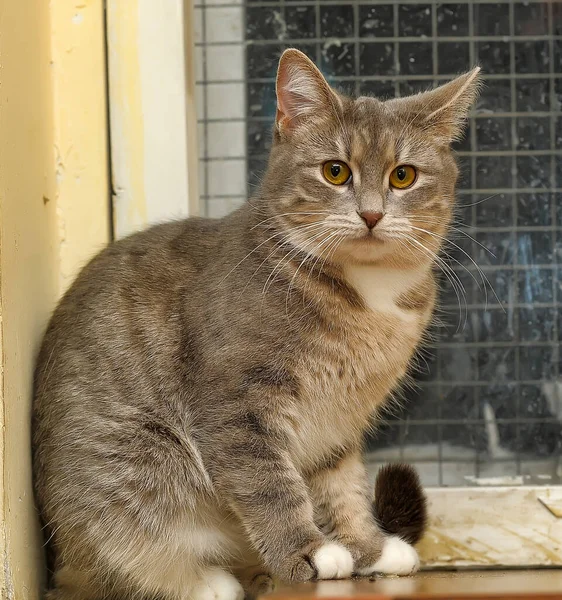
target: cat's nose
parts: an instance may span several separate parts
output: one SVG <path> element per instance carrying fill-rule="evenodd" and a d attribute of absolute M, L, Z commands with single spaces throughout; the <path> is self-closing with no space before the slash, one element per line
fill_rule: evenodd
<path fill-rule="evenodd" d="M 382 218 L 384 214 L 380 212 L 366 211 L 359 213 L 359 215 L 364 221 L 369 229 L 373 229 Z"/>

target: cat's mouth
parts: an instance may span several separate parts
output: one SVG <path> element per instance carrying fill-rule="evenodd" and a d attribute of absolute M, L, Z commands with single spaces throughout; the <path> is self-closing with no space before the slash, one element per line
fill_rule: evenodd
<path fill-rule="evenodd" d="M 361 236 L 359 239 L 361 241 L 373 244 L 381 244 L 385 241 L 383 233 L 374 229 L 367 229 Z"/>

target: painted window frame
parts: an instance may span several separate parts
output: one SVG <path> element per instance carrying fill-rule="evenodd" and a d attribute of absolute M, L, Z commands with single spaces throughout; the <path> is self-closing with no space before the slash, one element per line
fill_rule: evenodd
<path fill-rule="evenodd" d="M 151 224 L 175 218 L 198 215 L 197 154 L 197 127 L 195 107 L 195 87 L 192 4 L 191 0 L 167 0 L 163 3 L 150 0 L 107 0 L 106 7 L 112 184 L 113 225 L 114 237 L 118 239 Z M 167 109 L 162 111 L 163 98 Z"/>

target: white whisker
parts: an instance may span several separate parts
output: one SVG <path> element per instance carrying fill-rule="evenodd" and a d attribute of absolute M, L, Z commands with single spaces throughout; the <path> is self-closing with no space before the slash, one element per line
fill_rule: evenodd
<path fill-rule="evenodd" d="M 330 215 L 329 211 L 310 211 L 304 212 L 294 212 L 277 214 L 270 217 L 259 222 L 250 229 L 251 231 L 256 228 L 265 223 L 278 218 L 280 219 L 287 216 L 299 216 L 304 215 L 302 216 L 321 215 Z"/>
<path fill-rule="evenodd" d="M 423 245 L 420 241 L 405 233 L 402 233 L 402 236 L 397 238 L 414 244 L 421 249 L 424 253 L 430 257 L 432 261 L 438 266 L 452 286 L 457 297 L 459 308 L 459 324 L 456 331 L 460 330 L 461 321 L 465 328 L 468 317 L 468 310 L 466 296 L 466 291 L 462 282 L 458 276 L 435 252 Z M 464 312 L 464 322 L 463 319 L 463 310 L 461 300 L 461 295 L 464 302 L 465 309 Z"/>
<path fill-rule="evenodd" d="M 478 205 L 495 197 L 499 195 L 499 193 L 495 193 L 493 194 L 475 202 L 467 204 L 457 204 L 456 206 L 460 208 L 466 208 Z"/>
<path fill-rule="evenodd" d="M 423 232 L 431 236 L 433 236 L 452 245 L 463 253 L 471 262 L 475 267 L 481 278 L 484 290 L 486 307 L 487 309 L 488 301 L 488 297 L 487 293 L 486 284 L 489 286 L 496 299 L 504 311 L 505 313 L 505 309 L 502 304 L 489 280 L 480 267 L 476 262 L 466 251 L 456 244 L 450 240 L 444 237 L 424 229 L 412 226 L 413 229 Z"/>
<path fill-rule="evenodd" d="M 248 280 L 242 292 L 244 292 L 253 278 L 265 263 L 285 244 L 291 240 L 291 234 L 296 233 L 301 233 L 305 232 L 308 233 L 312 232 L 318 228 L 324 227 L 324 222 L 318 222 L 316 223 L 300 226 L 299 226 L 297 231 L 294 229 L 284 232 L 286 234 L 280 240 L 275 243 L 273 248 L 270 253 L 266 256 Z"/>
<path fill-rule="evenodd" d="M 263 297 L 266 293 L 268 288 L 274 280 L 273 278 L 276 272 L 278 272 L 283 263 L 284 260 L 286 264 L 292 260 L 293 256 L 295 256 L 304 249 L 296 245 L 290 252 L 280 259 L 272 271 L 269 275 L 264 285 L 262 292 Z M 312 243 L 317 239 L 326 233 L 330 229 L 326 228 L 325 230 L 323 229 L 313 235 L 311 239 L 310 237 L 304 247 L 306 247 Z"/>
<path fill-rule="evenodd" d="M 264 240 L 259 244 L 252 250 L 231 269 L 224 277 L 220 282 L 221 285 L 242 263 L 261 247 L 268 242 L 278 236 L 290 234 L 293 231 L 313 225 L 316 225 L 320 223 L 314 223 L 310 224 L 302 224 L 289 229 L 290 230 L 279 231 L 275 233 L 271 236 Z"/>
<path fill-rule="evenodd" d="M 328 243 L 332 239 L 339 234 L 336 232 L 331 232 L 328 237 L 323 240 L 313 248 L 313 250 L 308 252 L 306 256 L 303 258 L 290 281 L 289 284 L 286 295 L 286 299 L 285 303 L 286 307 L 286 314 L 288 314 L 288 305 L 290 293 L 294 282 L 300 270 L 310 256 L 314 256 L 323 245 Z M 322 253 L 319 254 L 322 256 Z"/>

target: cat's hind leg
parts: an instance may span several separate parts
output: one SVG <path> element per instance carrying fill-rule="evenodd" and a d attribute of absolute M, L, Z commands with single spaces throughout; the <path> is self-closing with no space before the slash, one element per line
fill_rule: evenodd
<path fill-rule="evenodd" d="M 213 529 L 197 531 L 195 528 L 178 535 L 178 528 L 159 539 L 147 539 L 120 549 L 113 557 L 119 556 L 119 571 L 125 581 L 129 582 L 136 595 L 131 594 L 131 598 L 161 598 L 165 600 L 244 600 L 244 591 L 238 580 L 227 568 L 229 557 L 236 549 L 228 545 L 228 540 L 223 539 L 219 531 Z"/>
<path fill-rule="evenodd" d="M 46 600 L 123 600 L 135 598 L 151 599 L 155 597 L 177 600 L 243 600 L 246 594 L 242 586 L 235 576 L 220 567 L 210 567 L 201 569 L 198 575 L 194 577 L 188 589 L 178 589 L 173 580 L 164 585 L 155 581 L 150 590 L 146 589 L 141 590 L 123 580 L 115 585 L 108 585 L 93 579 L 90 573 L 76 570 L 67 566 L 57 572 L 55 582 L 57 586 L 46 593 Z"/>
<path fill-rule="evenodd" d="M 112 600 L 108 587 L 101 579 L 97 579 L 89 567 L 82 568 L 69 566 L 65 566 L 56 570 L 52 583 L 54 587 L 46 592 L 45 600 Z"/>
<path fill-rule="evenodd" d="M 244 600 L 244 589 L 228 568 L 232 556 L 240 554 L 240 546 L 232 531 L 213 525 L 210 518 L 199 522 L 192 514 L 187 513 L 180 519 L 160 520 L 158 528 L 149 530 L 122 512 L 118 516 L 108 508 L 107 518 L 97 520 L 72 538 L 73 543 L 69 544 L 71 536 L 65 535 L 67 543 L 64 550 L 58 557 L 58 565 L 53 579 L 54 589 L 49 592 L 47 600 L 168 600 Z M 216 521 L 226 521 L 217 514 Z M 201 507 L 200 515 L 205 512 Z"/>

